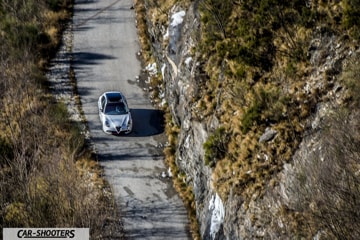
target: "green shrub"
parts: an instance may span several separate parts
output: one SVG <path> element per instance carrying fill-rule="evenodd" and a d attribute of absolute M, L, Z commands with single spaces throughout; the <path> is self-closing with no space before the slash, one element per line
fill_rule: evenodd
<path fill-rule="evenodd" d="M 242 132 L 245 134 L 250 130 L 252 126 L 259 125 L 265 123 L 274 123 L 280 121 L 283 117 L 283 112 L 286 106 L 288 99 L 286 96 L 282 96 L 277 88 L 264 89 L 263 87 L 259 87 L 253 90 L 253 94 L 254 98 L 250 106 L 244 114 L 242 118 L 241 127 Z"/>
<path fill-rule="evenodd" d="M 26 209 L 26 205 L 20 202 L 14 202 L 10 204 L 5 208 L 5 215 L 4 219 L 5 221 L 8 225 L 4 227 L 28 227 L 26 226 L 28 225 L 23 223 L 28 223 L 30 217 Z"/>
<path fill-rule="evenodd" d="M 205 33 L 210 36 L 214 36 L 219 37 L 219 39 L 227 37 L 226 26 L 228 19 L 231 15 L 233 7 L 233 2 L 229 0 L 201 0 L 200 3 L 200 7 L 202 14 L 202 21 L 206 30 Z"/>
<path fill-rule="evenodd" d="M 227 150 L 227 146 L 229 139 L 229 135 L 226 131 L 224 127 L 220 127 L 212 134 L 204 144 L 203 146 L 205 151 L 204 160 L 205 160 L 205 164 L 211 167 L 215 166 L 217 161 L 225 157 Z"/>
<path fill-rule="evenodd" d="M 261 105 L 256 101 L 255 101 L 252 106 L 248 109 L 244 115 L 243 114 L 241 129 L 244 134 L 246 134 L 251 128 L 253 126 L 256 124 L 259 124 L 261 121 Z"/>
<path fill-rule="evenodd" d="M 50 106 L 49 107 L 49 114 L 54 117 L 53 119 L 59 124 L 70 121 L 69 120 L 69 115 L 67 110 L 67 106 L 62 102 L 58 102 L 60 103 L 54 103 Z"/>

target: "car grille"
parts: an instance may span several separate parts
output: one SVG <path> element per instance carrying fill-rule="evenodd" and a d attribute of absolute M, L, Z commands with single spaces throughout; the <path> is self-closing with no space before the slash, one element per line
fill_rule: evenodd
<path fill-rule="evenodd" d="M 117 132 L 120 132 L 121 131 L 121 127 L 116 127 Z"/>

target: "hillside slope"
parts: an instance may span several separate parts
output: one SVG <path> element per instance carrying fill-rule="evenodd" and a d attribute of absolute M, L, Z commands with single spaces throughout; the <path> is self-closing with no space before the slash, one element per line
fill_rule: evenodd
<path fill-rule="evenodd" d="M 165 151 L 168 157 L 168 163 L 175 175 L 174 182 L 199 224 L 200 236 L 204 239 L 253 239 L 257 238 L 274 239 L 304 238 L 331 239 L 356 239 L 360 236 L 359 228 L 360 220 L 357 215 L 359 203 L 359 118 L 359 39 L 359 2 L 354 0 L 334 1 L 294 1 L 290 3 L 272 0 L 252 1 L 226 1 L 205 0 L 192 2 L 146 1 L 144 7 L 146 11 L 146 27 L 150 41 L 143 40 L 143 45 L 151 46 L 153 56 L 147 60 L 156 62 L 159 72 L 153 76 L 153 95 L 163 97 L 162 105 L 167 107 L 170 116 L 167 123 L 169 146 Z M 158 85 L 159 79 L 163 79 L 163 85 Z M 139 23 L 139 30 L 145 27 Z"/>
<path fill-rule="evenodd" d="M 9 228 L 40 227 L 75 227 L 90 228 L 90 236 L 95 239 L 123 239 L 123 227 L 119 219 L 120 215 L 108 184 L 103 178 L 103 171 L 88 150 L 81 119 L 73 119 L 65 100 L 66 96 L 76 96 L 73 75 L 70 65 L 71 36 L 68 30 L 63 39 L 67 39 L 64 46 L 60 46 L 64 31 L 71 16 L 73 0 L 28 0 L 24 1 L 10 0 L 0 0 L 0 151 L 0 229 Z M 76 113 L 82 110 L 75 103 L 73 109 Z M 58 83 L 57 94 L 54 94 L 54 82 Z M 4 232 L 0 231 L 1 240 Z"/>

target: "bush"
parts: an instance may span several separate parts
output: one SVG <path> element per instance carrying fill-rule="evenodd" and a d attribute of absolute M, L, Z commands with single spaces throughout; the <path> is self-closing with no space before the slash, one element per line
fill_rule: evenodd
<path fill-rule="evenodd" d="M 27 224 L 25 226 L 24 223 L 27 223 L 30 217 L 26 209 L 26 208 L 25 204 L 18 202 L 14 202 L 10 204 L 5 208 L 5 223 L 6 221 L 9 225 L 10 226 L 19 226 L 28 227 Z"/>
<path fill-rule="evenodd" d="M 35 47 L 37 42 L 39 31 L 37 26 L 33 24 L 27 23 L 26 24 L 22 23 L 16 23 L 15 20 L 7 20 L 2 23 L 2 29 L 5 33 L 4 38 L 5 44 L 10 46 L 11 48 L 16 49 L 32 48 Z"/>
<path fill-rule="evenodd" d="M 226 131 L 224 127 L 220 127 L 212 134 L 204 144 L 203 146 L 205 151 L 204 160 L 205 160 L 205 164 L 211 166 L 209 167 L 213 167 L 215 166 L 217 161 L 225 157 L 227 150 L 227 145 L 229 141 L 229 135 Z"/>
<path fill-rule="evenodd" d="M 202 13 L 202 21 L 206 30 L 203 32 L 211 36 L 217 36 L 214 38 L 219 39 L 223 38 L 224 39 L 227 37 L 226 26 L 228 19 L 231 15 L 231 12 L 233 8 L 233 2 L 229 0 L 200 0 L 200 6 Z"/>
<path fill-rule="evenodd" d="M 241 129 L 244 134 L 246 134 L 251 128 L 253 126 L 256 124 L 259 124 L 261 121 L 261 105 L 257 102 L 255 101 L 253 104 L 246 112 L 243 116 L 242 118 L 242 122 Z"/>
<path fill-rule="evenodd" d="M 286 107 L 286 103 L 287 99 L 285 96 L 280 96 L 280 92 L 276 89 L 266 89 L 261 86 L 260 87 L 253 89 L 253 96 L 254 98 L 251 105 L 244 114 L 242 118 L 241 125 L 241 130 L 245 135 L 251 128 L 253 126 L 259 125 L 264 123 L 268 124 L 273 123 L 280 121 L 283 117 L 282 115 L 283 111 Z"/>

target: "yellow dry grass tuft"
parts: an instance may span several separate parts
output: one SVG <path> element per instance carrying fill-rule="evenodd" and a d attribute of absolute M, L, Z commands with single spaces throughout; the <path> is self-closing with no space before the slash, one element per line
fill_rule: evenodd
<path fill-rule="evenodd" d="M 50 26 L 47 30 L 46 28 L 46 32 L 50 38 L 53 45 L 58 45 L 59 43 L 59 29 L 55 26 Z"/>

